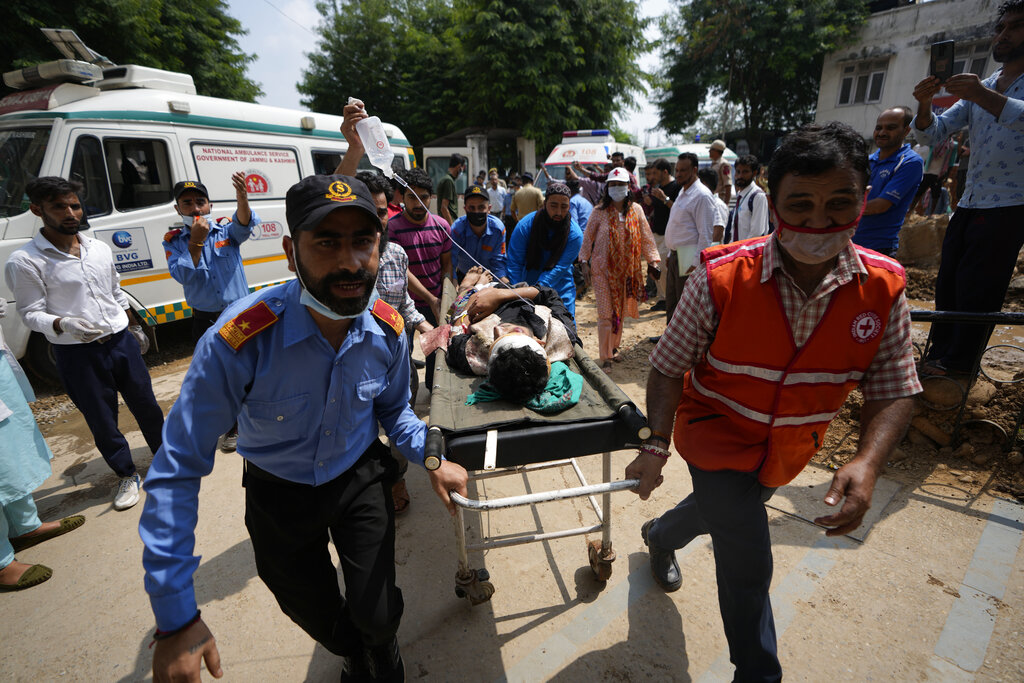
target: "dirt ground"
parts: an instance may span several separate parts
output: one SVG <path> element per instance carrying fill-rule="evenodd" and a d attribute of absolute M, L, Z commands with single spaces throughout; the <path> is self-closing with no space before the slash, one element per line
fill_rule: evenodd
<path fill-rule="evenodd" d="M 820 499 L 831 470 L 853 455 L 860 401 L 855 393 L 827 434 L 824 448 L 799 481 L 781 491 L 768 505 L 775 560 L 773 594 L 781 657 L 790 680 L 1024 681 L 1024 655 L 1018 639 L 1024 602 L 1024 548 L 1018 550 L 1023 519 L 998 523 L 1024 511 L 1004 507 L 1009 494 L 1024 501 L 1022 473 L 994 441 L 999 432 L 983 421 L 965 431 L 968 446 L 944 447 L 914 428 L 894 456 L 875 494 L 871 537 L 828 539 L 807 519 L 824 512 Z M 660 490 L 647 502 L 625 492 L 612 498 L 618 561 L 611 581 L 598 583 L 588 569 L 581 539 L 566 539 L 470 554 L 473 567 L 487 567 L 497 590 L 492 601 L 476 608 L 452 595 L 454 552 L 451 525 L 420 472 L 411 475 L 412 512 L 398 520 L 396 564 L 407 607 L 399 636 L 412 680 L 451 681 L 729 680 L 731 672 L 718 613 L 712 551 L 708 543 L 694 543 L 678 555 L 686 579 L 682 590 L 667 596 L 653 585 L 637 529 L 690 491 L 684 467 L 674 461 Z M 0 620 L 18 628 L 5 630 L 0 656 L 0 680 L 136 681 L 149 677 L 152 618 L 142 586 L 136 523 L 141 506 L 120 514 L 109 509 L 115 478 L 105 467 L 79 414 L 60 391 L 41 391 L 33 410 L 54 453 L 53 475 L 35 494 L 43 519 L 82 512 L 89 522 L 80 530 L 27 551 L 23 560 L 50 564 L 56 572 L 47 585 L 0 599 Z M 243 522 L 238 458 L 225 456 L 202 485 L 197 546 L 204 559 L 196 575 L 197 596 L 221 648 L 227 680 L 337 680 L 339 660 L 314 644 L 282 615 L 256 574 Z M 642 407 L 652 337 L 662 333 L 665 318 L 642 303 L 640 320 L 626 320 L 621 362 L 611 368 L 611 377 Z M 513 526 L 549 530 L 552 524 L 588 523 L 586 505 L 566 502 L 465 518 L 469 538 L 504 537 Z M 168 411 L 189 361 L 188 321 L 160 328 L 160 350 L 147 355 L 160 405 Z M 979 393 L 969 415 L 1010 428 L 1024 400 L 1019 384 L 994 386 Z M 470 492 L 488 498 L 574 485 L 568 474 L 555 474 L 478 482 Z M 578 329 L 588 354 L 597 357 L 596 310 L 591 294 L 577 304 Z M 143 473 L 150 457 L 129 413 L 120 420 Z M 973 569 L 1006 566 L 1001 585 L 981 592 Z M 923 408 L 920 415 L 940 431 L 949 429 L 954 413 Z M 983 551 L 994 523 L 1005 555 L 995 565 Z M 981 632 L 974 658 L 958 659 L 965 633 Z M 1009 355 L 996 361 L 991 373 L 1011 377 L 1020 367 Z M 612 479 L 619 479 L 633 452 L 612 453 Z M 601 478 L 597 455 L 579 460 L 590 482 Z M 416 412 L 428 415 L 423 398 Z M 918 344 L 926 332 L 914 330 Z"/>

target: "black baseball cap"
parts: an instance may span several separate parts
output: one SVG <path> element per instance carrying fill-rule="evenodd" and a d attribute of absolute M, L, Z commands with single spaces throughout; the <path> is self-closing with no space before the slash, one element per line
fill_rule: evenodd
<path fill-rule="evenodd" d="M 286 195 L 286 218 L 290 231 L 293 236 L 300 231 L 315 227 L 331 212 L 340 208 L 349 207 L 361 209 L 378 229 L 382 228 L 376 205 L 368 188 L 363 182 L 353 177 L 342 175 L 313 175 L 303 179 L 289 189 Z"/>
<path fill-rule="evenodd" d="M 176 202 L 185 191 L 194 191 L 200 193 L 209 200 L 209 195 L 205 185 L 197 181 L 190 181 L 181 181 L 175 184 L 173 190 L 173 196 Z"/>
<path fill-rule="evenodd" d="M 464 201 L 468 201 L 471 197 L 480 196 L 489 202 L 490 200 L 489 196 L 486 190 L 479 186 L 473 185 L 468 188 L 464 194 Z"/>

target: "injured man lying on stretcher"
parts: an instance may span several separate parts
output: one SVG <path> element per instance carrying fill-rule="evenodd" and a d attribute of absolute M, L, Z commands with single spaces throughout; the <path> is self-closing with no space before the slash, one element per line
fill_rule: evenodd
<path fill-rule="evenodd" d="M 424 353 L 428 352 L 428 345 L 447 348 L 447 365 L 460 373 L 486 376 L 488 380 L 469 396 L 467 405 L 499 398 L 523 404 L 539 412 L 555 412 L 578 403 L 583 378 L 569 369 L 565 362 L 574 356 L 574 345 L 579 343 L 573 319 L 556 291 L 546 286 L 522 286 L 512 289 L 492 281 L 488 274 L 473 267 L 460 285 L 458 296 L 449 312 L 448 323 L 424 340 Z"/>

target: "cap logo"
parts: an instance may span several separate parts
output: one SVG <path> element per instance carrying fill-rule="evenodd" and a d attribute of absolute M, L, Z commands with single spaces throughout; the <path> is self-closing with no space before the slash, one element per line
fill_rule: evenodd
<path fill-rule="evenodd" d="M 332 201 L 344 203 L 355 201 L 356 197 L 352 192 L 351 188 L 347 183 L 340 181 L 333 181 L 329 187 L 325 198 Z"/>
<path fill-rule="evenodd" d="M 187 181 L 183 183 L 183 188 L 192 188 L 197 187 L 195 183 L 191 181 Z"/>

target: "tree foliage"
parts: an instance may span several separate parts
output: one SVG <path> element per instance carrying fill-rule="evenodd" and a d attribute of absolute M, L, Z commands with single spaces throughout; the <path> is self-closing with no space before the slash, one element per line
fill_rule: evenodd
<path fill-rule="evenodd" d="M 369 111 L 401 126 L 414 141 L 426 141 L 463 127 L 514 128 L 543 145 L 555 143 L 564 129 L 607 127 L 615 114 L 637 94 L 645 92 L 646 78 L 633 59 L 647 47 L 642 32 L 647 20 L 640 19 L 634 0 L 565 0 L 559 3 L 531 0 L 510 3 L 497 0 L 335 0 L 317 5 L 325 18 L 317 48 L 299 86 L 306 105 L 315 110 L 339 112 L 350 94 L 365 101 Z"/>
<path fill-rule="evenodd" d="M 242 51 L 238 41 L 246 32 L 239 21 L 228 15 L 226 0 L 59 0 L 52 2 L 25 0 L 8 0 L 5 4 L 5 37 L 0 43 L 0 69 L 10 70 L 62 58 L 60 54 L 40 32 L 40 28 L 68 28 L 74 30 L 87 46 L 118 64 L 133 64 L 187 73 L 193 77 L 199 94 L 254 102 L 262 92 L 258 84 L 246 77 L 246 67 L 255 57 Z"/>
<path fill-rule="evenodd" d="M 699 114 L 710 93 L 740 106 L 748 140 L 759 142 L 762 130 L 792 128 L 813 118 L 824 55 L 850 42 L 856 37 L 867 16 L 865 0 L 693 0 L 663 20 L 664 52 L 663 89 L 657 101 L 661 126 L 671 134 L 686 131 Z"/>

